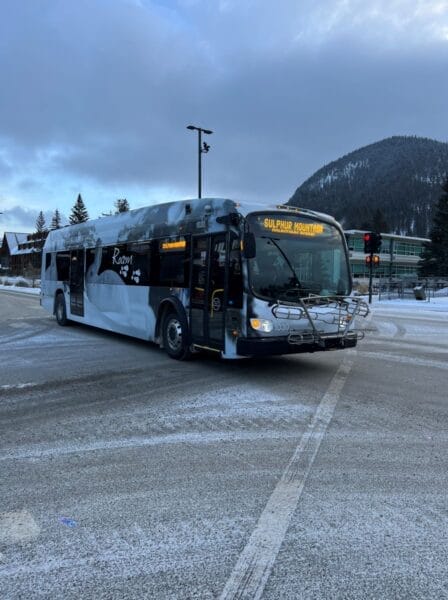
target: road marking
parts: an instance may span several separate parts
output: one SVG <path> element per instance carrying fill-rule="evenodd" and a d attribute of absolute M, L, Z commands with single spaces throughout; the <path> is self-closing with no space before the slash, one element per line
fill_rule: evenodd
<path fill-rule="evenodd" d="M 31 541 L 37 538 L 40 532 L 40 528 L 30 513 L 25 510 L 20 511 L 0 513 L 0 543 L 4 544 L 8 544 Z"/>
<path fill-rule="evenodd" d="M 16 317 L 11 317 L 4 319 L 4 321 L 9 323 L 10 327 L 11 325 L 11 321 L 16 322 L 14 321 L 21 322 L 42 320 L 46 317 L 41 315 L 40 316 L 36 316 Z M 33 308 L 37 308 L 35 307 L 30 307 Z"/>
<path fill-rule="evenodd" d="M 346 351 L 347 353 L 331 382 L 316 411 L 312 421 L 300 441 L 281 478 L 268 501 L 246 546 L 243 550 L 228 580 L 220 597 L 221 600 L 241 599 L 246 598 L 257 599 L 261 597 L 302 492 L 307 478 L 329 424 L 333 416 L 341 392 L 354 363 L 355 351 Z"/>
<path fill-rule="evenodd" d="M 412 365 L 424 367 L 436 368 L 444 370 L 448 370 L 448 362 L 444 361 L 438 361 L 430 359 L 425 359 L 413 356 L 409 354 L 402 354 L 386 353 L 381 351 L 377 352 L 359 350 L 360 354 L 365 357 L 388 362 L 402 363 L 408 366 Z M 444 353 L 439 350 L 439 354 Z"/>
<path fill-rule="evenodd" d="M 56 458 L 88 452 L 109 451 L 118 451 L 129 448 L 134 449 L 164 445 L 175 445 L 180 444 L 201 445 L 214 444 L 222 442 L 233 442 L 256 441 L 262 439 L 288 439 L 297 437 L 296 431 L 287 432 L 283 431 L 262 429 L 264 430 L 256 432 L 236 431 L 220 431 L 206 432 L 202 431 L 187 433 L 177 433 L 147 437 L 134 437 L 122 439 L 104 440 L 88 443 L 58 445 L 54 447 L 48 447 L 36 445 L 25 447 L 21 450 L 17 451 L 2 448 L 2 455 L 0 455 L 0 462 L 12 460 L 43 460 L 47 458 Z"/>
<path fill-rule="evenodd" d="M 384 337 L 373 339 L 368 339 L 368 343 L 362 345 L 368 347 L 377 345 L 378 346 L 384 347 L 386 341 L 388 347 L 402 349 L 417 349 L 422 351 L 422 354 L 440 354 L 447 353 L 447 348 L 446 344 L 438 343 L 438 344 L 428 338 L 414 336 L 413 338 L 403 339 L 392 339 Z M 363 348 L 359 348 L 358 352 L 364 352 Z"/>
<path fill-rule="evenodd" d="M 3 390 L 10 390 L 23 389 L 31 387 L 38 385 L 37 383 L 22 383 L 20 384 L 9 384 L 1 385 L 0 387 L 0 391 Z"/>

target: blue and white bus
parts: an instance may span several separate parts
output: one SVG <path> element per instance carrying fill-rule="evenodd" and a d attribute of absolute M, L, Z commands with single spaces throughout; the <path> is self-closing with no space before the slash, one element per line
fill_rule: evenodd
<path fill-rule="evenodd" d="M 283 205 L 272 208 L 241 203 L 229 199 L 203 198 L 155 205 L 50 231 L 43 249 L 41 284 L 41 304 L 62 325 L 74 321 L 151 341 L 161 346 L 173 358 L 185 360 L 192 352 L 203 349 L 218 352 L 225 358 L 321 351 L 354 347 L 363 334 L 357 327 L 358 317 L 366 316 L 369 308 L 361 299 L 351 296 L 352 285 L 346 242 L 340 225 L 330 216 L 303 209 Z"/>

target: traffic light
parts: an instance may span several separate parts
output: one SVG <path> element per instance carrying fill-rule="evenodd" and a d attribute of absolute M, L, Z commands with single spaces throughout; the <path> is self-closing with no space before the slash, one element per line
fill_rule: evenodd
<path fill-rule="evenodd" d="M 380 252 L 382 243 L 382 238 L 381 234 L 375 232 L 375 233 L 372 234 L 372 253 L 376 253 Z M 379 261 L 379 256 L 378 258 L 378 263 Z"/>
<path fill-rule="evenodd" d="M 369 254 L 371 253 L 372 233 L 365 233 L 363 237 L 364 237 L 364 252 L 365 254 Z M 366 261 L 367 263 L 367 258 Z"/>
<path fill-rule="evenodd" d="M 374 267 L 378 267 L 380 264 L 380 257 L 377 255 L 372 255 L 370 254 L 365 257 L 365 264 L 368 266 L 372 265 Z"/>
<path fill-rule="evenodd" d="M 374 232 L 366 232 L 363 237 L 364 241 L 364 254 L 373 254 L 380 251 L 381 247 L 382 238 L 381 234 Z"/>

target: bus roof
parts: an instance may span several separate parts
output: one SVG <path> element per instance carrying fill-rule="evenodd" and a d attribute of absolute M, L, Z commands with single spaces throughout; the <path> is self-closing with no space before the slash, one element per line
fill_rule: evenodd
<path fill-rule="evenodd" d="M 49 252 L 82 247 L 87 248 L 112 244 L 136 242 L 159 237 L 179 236 L 192 233 L 205 233 L 223 230 L 224 226 L 218 224 L 215 218 L 235 213 L 245 216 L 252 212 L 273 211 L 279 210 L 318 219 L 334 225 L 336 221 L 329 215 L 286 205 L 269 206 L 258 203 L 243 202 L 221 198 L 202 198 L 176 201 L 135 209 L 125 212 L 92 220 L 50 231 L 44 246 L 44 251 Z"/>

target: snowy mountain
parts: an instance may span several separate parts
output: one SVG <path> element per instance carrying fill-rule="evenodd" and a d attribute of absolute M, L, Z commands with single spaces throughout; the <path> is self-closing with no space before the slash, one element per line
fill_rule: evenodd
<path fill-rule="evenodd" d="M 432 223 L 433 207 L 441 193 L 440 185 L 448 176 L 448 144 L 425 138 L 395 136 L 361 148 L 321 168 L 298 188 L 289 201 L 293 205 L 314 209 L 334 215 L 346 229 L 354 228 L 367 229 L 373 227 L 373 221 L 382 221 L 381 230 L 388 232 L 427 237 Z"/>

